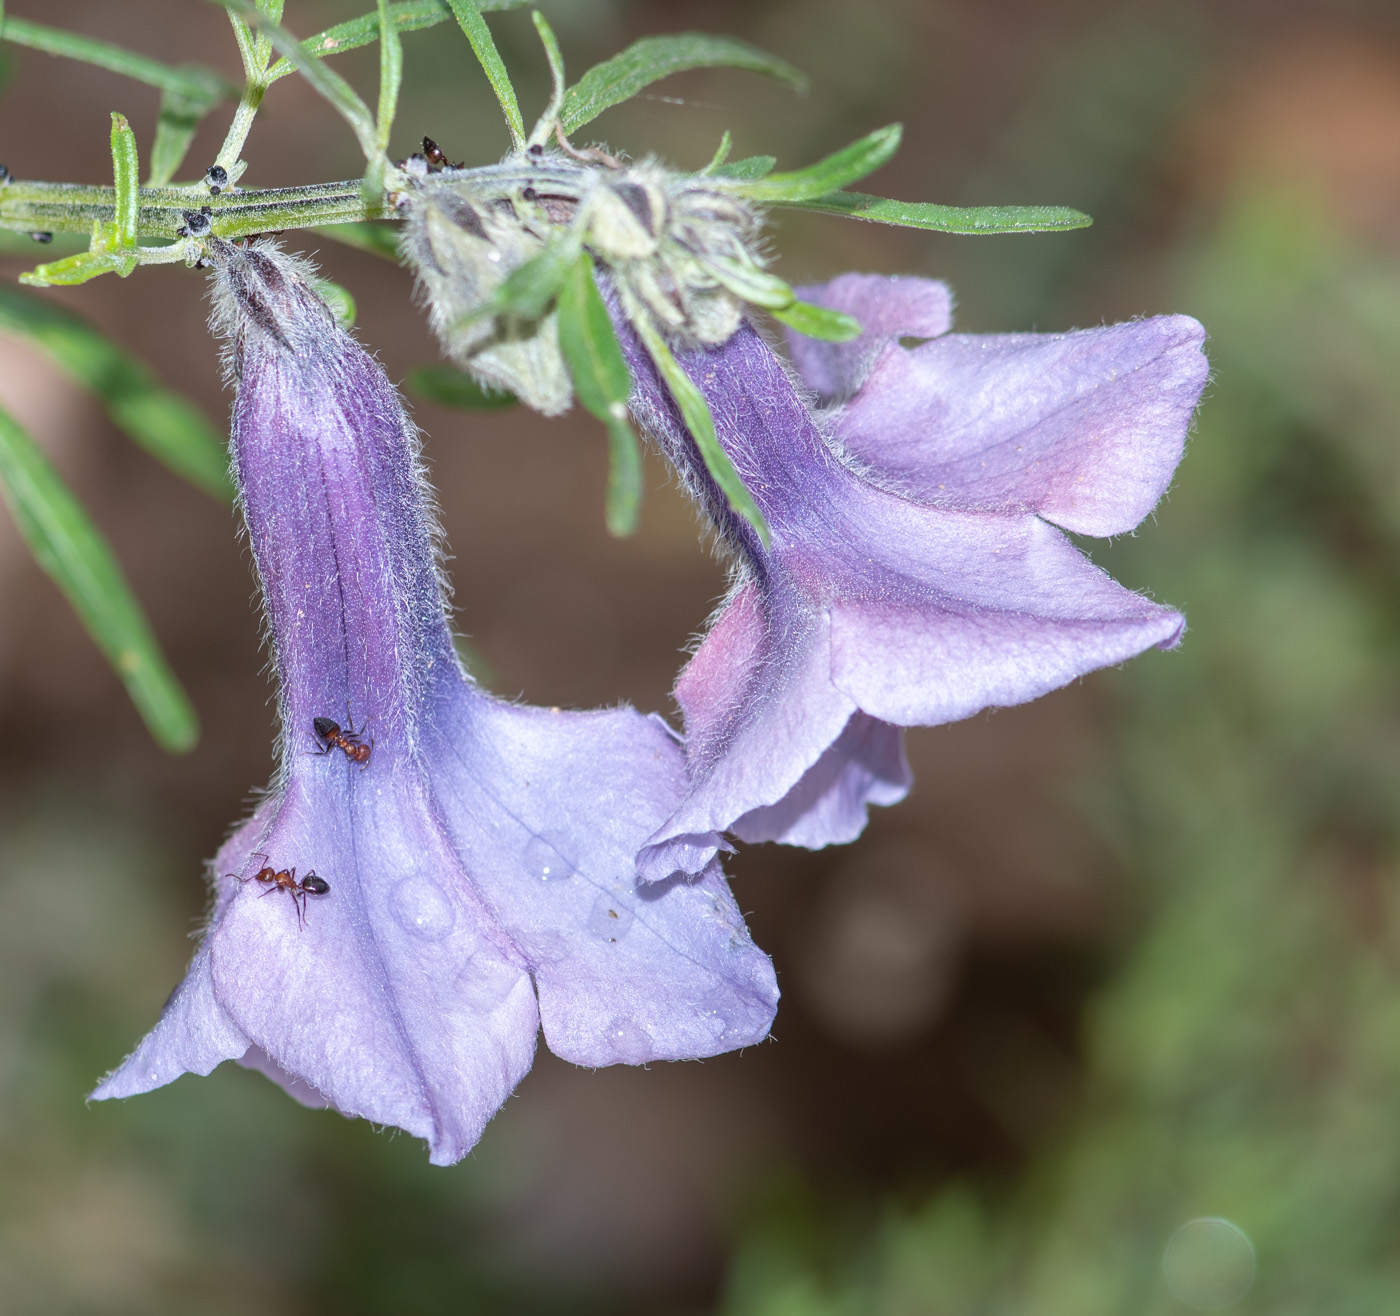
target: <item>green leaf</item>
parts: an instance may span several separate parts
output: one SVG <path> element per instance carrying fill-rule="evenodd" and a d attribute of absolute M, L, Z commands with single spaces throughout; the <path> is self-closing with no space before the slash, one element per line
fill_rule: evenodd
<path fill-rule="evenodd" d="M 113 165 L 115 198 L 112 236 L 113 246 L 136 246 L 137 224 L 139 208 L 139 158 L 135 135 L 124 115 L 113 112 L 111 116 L 111 132 L 110 136 Z"/>
<path fill-rule="evenodd" d="M 337 322 L 343 327 L 348 328 L 354 325 L 357 309 L 354 297 L 344 286 L 332 280 L 317 276 L 312 282 L 316 292 L 328 306 Z"/>
<path fill-rule="evenodd" d="M 212 71 L 196 66 L 173 67 L 106 42 L 6 15 L 0 28 L 0 38 L 57 56 L 70 58 L 98 66 L 147 84 L 206 104 L 210 108 L 221 100 L 236 97 L 238 92 L 234 86 Z"/>
<path fill-rule="evenodd" d="M 360 221 L 314 227 L 310 231 L 357 249 L 395 261 L 399 260 L 398 237 L 399 225 L 375 221 Z"/>
<path fill-rule="evenodd" d="M 737 188 L 747 199 L 769 203 L 785 203 L 821 197 L 869 174 L 888 161 L 897 151 L 902 135 L 902 125 L 892 124 L 876 131 L 804 169 L 769 175 L 765 178 L 738 184 Z"/>
<path fill-rule="evenodd" d="M 376 114 L 377 144 L 381 155 L 387 153 L 393 123 L 395 119 L 402 76 L 403 58 L 399 32 L 393 21 L 388 0 L 378 0 L 378 13 L 380 24 L 380 83 Z"/>
<path fill-rule="evenodd" d="M 995 206 L 962 208 L 926 203 L 898 201 L 855 192 L 837 191 L 802 201 L 779 201 L 782 206 L 895 225 L 960 234 L 992 234 L 1074 230 L 1090 226 L 1093 221 L 1088 215 L 1067 207 L 1041 206 Z"/>
<path fill-rule="evenodd" d="M 380 38 L 379 16 L 376 10 L 326 29 L 302 42 L 303 48 L 312 58 L 321 58 L 372 44 Z M 435 26 L 454 16 L 447 0 L 408 0 L 390 5 L 391 17 L 399 33 L 421 30 Z M 476 7 L 480 13 L 513 9 L 527 5 L 532 0 L 478 0 Z M 279 61 L 270 71 L 270 78 L 274 80 L 292 71 L 294 67 L 288 61 Z"/>
<path fill-rule="evenodd" d="M 729 164 L 722 164 L 709 171 L 712 176 L 717 177 L 739 179 L 756 179 L 763 178 L 771 172 L 776 163 L 776 157 L 765 155 L 744 158 Z"/>
<path fill-rule="evenodd" d="M 553 135 L 560 121 L 560 114 L 566 92 L 564 63 L 560 46 L 551 26 L 542 14 L 536 10 L 531 16 L 545 50 L 551 77 L 551 95 L 528 140 L 530 145 L 543 144 Z"/>
<path fill-rule="evenodd" d="M 152 147 L 150 173 L 146 185 L 154 187 L 165 186 L 171 181 L 182 164 L 201 122 L 212 105 L 166 89 L 162 94 L 155 135 Z"/>
<path fill-rule="evenodd" d="M 839 342 L 851 341 L 861 334 L 862 326 L 855 318 L 845 313 L 818 306 L 795 299 L 790 305 L 769 311 L 775 318 L 796 331 L 810 337 L 826 341 Z"/>
<path fill-rule="evenodd" d="M 571 230 L 565 230 L 551 239 L 539 254 L 514 269 L 501 284 L 492 300 L 471 318 L 479 318 L 499 314 L 514 315 L 528 321 L 538 320 L 546 314 L 562 287 L 580 251 L 581 238 Z"/>
<path fill-rule="evenodd" d="M 770 533 L 764 518 L 717 439 L 712 413 L 704 397 L 676 360 L 662 334 L 644 313 L 628 317 L 656 366 L 673 398 L 710 474 L 735 511 L 751 524 L 765 547 L 770 546 Z"/>
<path fill-rule="evenodd" d="M 606 109 L 632 97 L 647 86 L 674 73 L 701 67 L 733 67 L 778 78 L 803 93 L 808 85 L 805 76 L 792 65 L 737 38 L 699 33 L 682 33 L 677 35 L 644 37 L 619 54 L 587 71 L 565 96 L 560 123 L 566 135 L 593 120 Z"/>
<path fill-rule="evenodd" d="M 378 146 L 378 132 L 375 117 L 347 81 L 318 59 L 311 56 L 294 36 L 247 0 L 210 0 L 242 19 L 265 36 L 275 50 L 298 69 L 316 91 L 337 110 L 353 130 L 367 162 L 374 164 L 383 156 Z"/>
<path fill-rule="evenodd" d="M 475 0 L 448 0 L 451 9 L 482 67 L 503 111 L 513 146 L 519 150 L 524 144 L 524 126 L 515 91 L 488 27 L 481 15 L 484 7 Z"/>
<path fill-rule="evenodd" d="M 30 436 L 9 416 L 0 410 L 0 491 L 37 563 L 61 589 L 122 682 L 156 740 L 167 750 L 181 753 L 193 747 L 199 734 L 196 716 L 188 698 L 168 666 L 138 604 L 107 542 Z"/>
<path fill-rule="evenodd" d="M 609 434 L 610 462 L 605 519 L 610 533 L 620 538 L 636 532 L 643 488 L 641 447 L 627 419 L 627 404 L 633 382 L 606 308 L 596 285 L 591 257 L 581 253 L 570 269 L 558 296 L 558 325 L 560 346 L 580 404 L 606 426 Z"/>
<path fill-rule="evenodd" d="M 703 174 L 711 174 L 726 162 L 732 149 L 732 134 L 726 129 L 723 133 L 721 140 L 711 160 L 699 173 Z"/>
<path fill-rule="evenodd" d="M 448 365 L 432 365 L 411 370 L 406 380 L 410 392 L 425 400 L 443 405 L 474 410 L 498 410 L 515 405 L 518 399 L 507 391 L 488 391 L 464 371 Z"/>
<path fill-rule="evenodd" d="M 754 264 L 715 257 L 700 257 L 701 263 L 728 289 L 744 300 L 772 311 L 792 305 L 796 298 L 786 281 L 757 268 Z"/>
<path fill-rule="evenodd" d="M 102 400 L 114 424 L 171 471 L 222 502 L 231 502 L 233 491 L 227 473 L 228 462 L 224 442 L 202 414 L 185 399 L 161 386 L 143 365 L 123 351 L 90 324 L 64 307 L 0 282 L 0 330 L 27 338 L 47 354 L 60 368 Z"/>
<path fill-rule="evenodd" d="M 128 276 L 142 259 L 142 251 L 136 242 L 140 207 L 139 159 L 135 136 L 125 116 L 112 112 L 110 138 L 114 177 L 112 219 L 94 219 L 88 251 L 57 261 L 43 264 L 19 277 L 22 283 L 39 286 L 80 284 L 106 273 L 113 272 L 124 278 Z"/>

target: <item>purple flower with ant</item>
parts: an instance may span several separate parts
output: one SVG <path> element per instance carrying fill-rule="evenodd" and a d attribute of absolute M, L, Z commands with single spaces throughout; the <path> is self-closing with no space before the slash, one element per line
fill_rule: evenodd
<path fill-rule="evenodd" d="M 719 492 L 650 356 L 614 303 L 614 319 L 634 380 L 632 414 L 667 454 L 709 518 L 733 563 L 732 587 L 675 688 L 685 722 L 691 785 L 683 803 L 647 841 L 638 865 L 648 879 L 702 870 L 733 836 L 815 847 L 854 840 L 867 822 L 868 806 L 900 801 L 912 784 L 900 729 L 960 720 L 987 708 L 1022 703 L 1148 648 L 1177 645 L 1185 624 L 1180 614 L 1117 584 L 1077 549 L 1061 530 L 1100 536 L 1130 532 L 1154 507 L 1172 478 L 1207 371 L 1199 323 L 1177 315 L 1064 334 L 953 335 L 947 288 L 926 280 L 847 275 L 823 287 L 796 290 L 808 302 L 856 316 L 865 332 L 842 344 L 790 338 L 800 380 L 748 323 L 719 348 L 693 347 L 676 355 L 713 414 L 718 439 L 768 525 L 768 545 Z"/>
<path fill-rule="evenodd" d="M 685 796 L 684 755 L 664 723 L 626 708 L 580 713 L 526 707 L 493 699 L 463 674 L 448 626 L 432 516 L 418 462 L 416 434 L 383 370 L 332 319 L 305 264 L 263 241 L 246 247 L 214 242 L 216 327 L 228 340 L 228 366 L 237 386 L 232 435 L 234 472 L 266 606 L 267 628 L 280 686 L 281 768 L 267 795 L 214 859 L 209 924 L 187 975 L 146 1040 L 93 1094 L 99 1098 L 131 1096 L 232 1059 L 268 1074 L 301 1101 L 402 1128 L 427 1141 L 434 1164 L 460 1160 L 531 1063 L 538 1029 L 556 1055 L 589 1066 L 714 1055 L 764 1038 L 778 997 L 770 961 L 753 945 L 717 863 L 654 885 L 639 884 L 633 856 Z"/>

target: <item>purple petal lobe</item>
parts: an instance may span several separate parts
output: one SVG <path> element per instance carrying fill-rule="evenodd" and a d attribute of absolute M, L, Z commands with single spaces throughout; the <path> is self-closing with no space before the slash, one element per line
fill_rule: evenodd
<path fill-rule="evenodd" d="M 668 728 L 624 710 L 571 715 L 490 705 L 473 710 L 475 744 L 487 740 L 495 751 L 489 761 L 443 752 L 436 783 L 456 844 L 477 856 L 472 875 L 502 926 L 533 967 L 546 1042 L 562 1058 L 592 1066 L 711 1055 L 754 1042 L 767 1035 L 778 994 L 770 961 L 754 947 L 716 864 L 696 878 L 639 890 L 634 856 L 650 831 L 677 804 L 685 789 L 685 764 Z M 560 833 L 556 801 L 561 798 L 589 799 L 596 812 L 594 826 Z M 487 785 L 501 803 L 494 810 L 462 805 L 481 796 Z M 508 719 L 513 734 L 485 737 L 487 725 Z M 461 715 L 446 738 L 455 744 L 467 738 Z"/>
<path fill-rule="evenodd" d="M 889 342 L 863 387 L 838 419 L 834 433 L 846 449 L 923 500 L 971 510 L 1031 510 L 1073 531 L 1100 536 L 1129 532 L 1151 511 L 1165 491 L 1181 457 L 1189 421 L 1208 374 L 1201 326 L 1189 317 L 1171 316 L 1064 334 L 951 335 L 908 349 Z"/>
<path fill-rule="evenodd" d="M 800 299 L 854 316 L 865 331 L 857 338 L 845 343 L 822 342 L 788 330 L 785 334 L 789 351 L 805 382 L 826 402 L 851 397 L 862 387 L 885 348 L 900 337 L 933 338 L 946 334 L 951 326 L 952 298 L 946 283 L 916 277 L 851 274 L 841 275 L 827 284 L 793 289 Z"/>
<path fill-rule="evenodd" d="M 777 804 L 754 809 L 734 822 L 731 831 L 745 842 L 773 841 L 815 849 L 856 839 L 865 828 L 870 804 L 889 806 L 902 801 L 912 785 L 912 775 L 905 755 L 901 729 L 859 711 L 850 718 L 844 730 Z"/>
<path fill-rule="evenodd" d="M 95 1100 L 127 1097 L 151 1091 L 172 1081 L 187 1072 L 205 1076 L 225 1060 L 241 1058 L 250 1046 L 249 1040 L 219 1004 L 214 993 L 207 945 L 197 952 L 184 979 L 169 999 L 155 1028 L 117 1069 L 105 1078 L 90 1095 Z"/>
<path fill-rule="evenodd" d="M 286 1071 L 260 1048 L 253 1046 L 236 1062 L 242 1067 L 261 1073 L 278 1085 L 301 1105 L 310 1109 L 334 1109 L 331 1103 L 304 1080 Z"/>

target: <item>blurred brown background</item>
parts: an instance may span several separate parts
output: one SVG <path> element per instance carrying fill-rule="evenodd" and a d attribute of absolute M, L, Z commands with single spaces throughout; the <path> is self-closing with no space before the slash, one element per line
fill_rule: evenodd
<path fill-rule="evenodd" d="M 40 1310 L 323 1310 L 392 1310 L 394 1291 L 354 1285 L 351 1254 L 403 1219 L 457 1223 L 433 1244 L 489 1293 L 520 1280 L 630 1309 L 685 1309 L 711 1300 L 729 1237 L 755 1200 L 794 1191 L 841 1199 L 855 1219 L 966 1168 L 1010 1175 L 1053 1134 L 1079 1089 L 1079 1011 L 1135 911 L 1118 878 L 1115 840 L 1084 807 L 1113 747 L 1113 677 L 1096 676 L 1033 705 L 909 736 L 917 784 L 909 802 L 876 815 L 859 845 L 813 854 L 756 846 L 729 865 L 757 941 L 775 957 L 784 998 L 771 1044 L 702 1064 L 579 1072 L 544 1054 L 465 1167 L 428 1173 L 419 1148 L 359 1125 L 302 1135 L 335 1119 L 294 1109 L 256 1076 L 224 1072 L 148 1099 L 150 1115 L 79 1107 L 83 1091 L 148 1026 L 183 967 L 203 902 L 202 865 L 271 770 L 272 708 L 247 557 L 232 515 L 151 462 L 32 348 L 0 338 L 0 399 L 42 442 L 111 539 L 204 723 L 202 743 L 182 760 L 159 753 L 78 623 L 0 514 L 0 825 L 4 826 L 0 947 L 0 1139 L 11 1182 L 0 1203 L 0 1292 Z M 964 329 L 1051 329 L 1192 308 L 1173 289 L 1172 260 L 1244 172 L 1326 192 L 1366 241 L 1400 246 L 1400 28 L 1394 4 L 967 0 L 749 0 L 745 3 L 543 0 L 574 76 L 642 34 L 696 28 L 737 34 L 790 59 L 813 78 L 808 98 L 734 71 L 677 76 L 593 125 L 613 147 L 698 168 L 729 127 L 737 156 L 767 152 L 793 168 L 891 119 L 905 123 L 905 146 L 869 189 L 912 200 L 1075 204 L 1097 217 L 1090 232 L 1029 238 L 952 238 L 779 213 L 771 230 L 781 274 L 797 283 L 856 269 L 948 277 Z M 654 463 L 639 536 L 617 543 L 603 532 L 604 437 L 587 417 L 453 411 L 416 402 L 446 523 L 458 617 L 493 690 L 548 705 L 632 704 L 671 713 L 670 682 L 724 584 L 685 504 Z M 99 182 L 109 174 L 108 112 L 123 110 L 148 149 L 157 93 L 101 71 L 6 46 L 11 82 L 0 107 L 0 158 L 19 177 Z M 217 418 L 227 410 L 199 274 L 164 268 L 49 295 L 91 318 Z M 468 163 L 496 159 L 507 143 L 493 102 L 459 35 L 446 26 L 404 38 L 408 75 L 393 149 L 405 155 L 425 132 Z M 223 15 L 198 0 L 10 0 L 9 12 L 238 75 Z M 353 137 L 301 82 L 274 87 L 246 149 L 248 187 L 348 177 L 358 172 Z M 438 356 L 401 269 L 334 243 L 290 234 L 358 299 L 358 330 L 396 379 Z M 27 1037 L 96 998 L 104 1012 L 36 1097 L 24 1085 Z M 543 61 L 525 10 L 490 19 L 529 116 L 544 103 Z M 235 1187 L 200 1160 L 212 1140 L 231 1164 L 259 1139 L 260 1187 Z M 285 22 L 306 35 L 368 5 L 289 0 Z M 179 1126 L 182 1150 L 149 1157 L 105 1131 Z M 185 173 L 214 158 L 227 110 L 211 115 Z M 376 79 L 368 50 L 337 63 L 368 95 Z M 84 1261 L 53 1277 L 73 1238 Z M 32 1135 L 40 1107 L 58 1123 Z"/>

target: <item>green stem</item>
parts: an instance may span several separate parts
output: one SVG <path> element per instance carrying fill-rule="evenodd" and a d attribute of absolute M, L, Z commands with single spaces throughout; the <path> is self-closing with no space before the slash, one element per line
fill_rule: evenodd
<path fill-rule="evenodd" d="M 218 195 L 194 195 L 185 188 L 139 188 L 135 233 L 136 238 L 175 240 L 186 211 L 209 205 L 212 234 L 229 240 L 264 233 L 376 219 L 397 219 L 398 213 L 385 198 L 365 200 L 360 179 L 294 188 L 234 191 Z M 94 221 L 112 222 L 117 197 L 113 187 L 12 180 L 0 185 L 0 230 L 90 233 Z"/>

